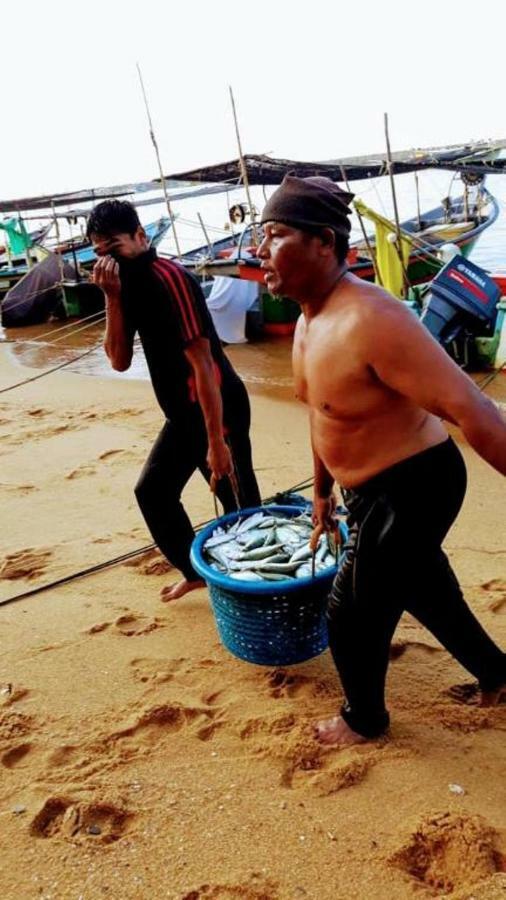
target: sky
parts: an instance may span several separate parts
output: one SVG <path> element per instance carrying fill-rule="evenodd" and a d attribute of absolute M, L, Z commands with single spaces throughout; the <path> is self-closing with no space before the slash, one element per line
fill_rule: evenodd
<path fill-rule="evenodd" d="M 392 149 L 437 146 L 473 139 L 505 137 L 506 125 L 501 119 L 504 72 L 504 35 L 493 15 L 483 20 L 470 0 L 426 0 L 421 7 L 397 0 L 338 3 L 327 0 L 256 0 L 252 3 L 217 0 L 156 3 L 150 0 L 25 1 L 5 4 L 0 7 L 3 84 L 0 144 L 0 199 L 146 180 L 158 175 L 136 68 L 141 66 L 165 174 L 238 156 L 228 86 L 233 87 L 244 151 L 313 161 L 384 149 L 383 113 L 388 111 Z"/>

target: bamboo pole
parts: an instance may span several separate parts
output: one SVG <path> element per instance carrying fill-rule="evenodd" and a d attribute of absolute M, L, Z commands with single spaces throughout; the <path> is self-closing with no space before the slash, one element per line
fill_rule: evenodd
<path fill-rule="evenodd" d="M 181 258 L 181 251 L 177 235 L 175 224 L 175 219 L 170 202 L 162 167 L 158 145 L 155 135 L 142 75 L 140 67 L 138 63 L 136 63 L 138 73 L 149 125 L 150 136 L 156 155 L 163 192 L 172 227 L 178 257 Z"/>
<path fill-rule="evenodd" d="M 206 243 L 207 243 L 211 258 L 213 257 L 213 253 L 212 246 L 208 233 L 200 213 L 197 211 L 197 216 L 203 232 L 205 237 Z"/>
<path fill-rule="evenodd" d="M 397 200 L 394 181 L 392 167 L 392 159 L 388 126 L 388 114 L 384 112 L 384 122 L 386 143 L 387 155 L 387 165 L 391 187 L 394 211 L 396 230 L 396 242 L 397 250 L 403 273 L 403 294 L 407 296 L 407 287 L 409 282 L 403 258 L 402 251 L 401 231 L 398 211 Z"/>
<path fill-rule="evenodd" d="M 375 279 L 379 285 L 383 287 L 383 284 L 377 263 L 376 254 L 367 234 L 361 213 L 356 209 L 357 214 L 366 246 L 371 257 L 372 262 L 375 275 Z M 350 187 L 344 165 L 341 164 L 340 167 L 342 178 L 347 188 L 348 192 L 352 193 Z"/>
<path fill-rule="evenodd" d="M 232 87 L 229 86 L 230 95 L 238 147 L 241 175 L 245 189 L 250 212 L 250 216 L 252 228 L 253 243 L 257 247 L 259 243 L 255 219 L 255 210 L 251 198 L 248 176 L 243 154 L 238 123 L 234 98 Z"/>
<path fill-rule="evenodd" d="M 417 208 L 417 212 L 418 226 L 421 231 L 421 218 L 420 203 L 419 184 L 418 173 L 416 172 L 414 173 L 415 179 L 416 192 Z"/>
<path fill-rule="evenodd" d="M 60 247 L 61 239 L 59 224 L 55 209 L 54 202 L 51 202 L 52 212 L 53 212 L 56 235 L 57 245 L 56 251 L 58 258 L 58 263 L 60 275 L 60 280 L 63 284 L 64 278 L 64 268 L 63 259 Z M 76 275 L 77 278 L 77 272 Z"/>

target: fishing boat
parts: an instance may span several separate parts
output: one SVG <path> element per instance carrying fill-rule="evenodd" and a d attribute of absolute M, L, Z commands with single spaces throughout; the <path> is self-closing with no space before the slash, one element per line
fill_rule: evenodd
<path fill-rule="evenodd" d="M 38 243 L 30 249 L 31 258 L 29 267 L 25 257 L 19 258 L 10 265 L 0 266 L 0 301 L 40 262 L 47 258 L 50 252 L 56 252 L 61 255 L 64 262 L 74 266 L 76 273 L 81 269 L 85 272 L 91 269 L 97 259 L 89 239 L 80 239 L 75 242 L 71 240 L 52 248 Z M 166 234 L 171 225 L 170 220 L 166 217 L 162 217 L 144 227 L 151 246 L 156 247 Z M 45 229 L 45 237 L 49 229 Z"/>
<path fill-rule="evenodd" d="M 484 231 L 495 222 L 499 213 L 498 202 L 485 187 L 480 187 L 475 203 L 470 205 L 464 195 L 454 200 L 450 205 L 446 203 L 400 223 L 402 235 L 413 239 L 407 267 L 407 276 L 410 284 L 417 285 L 429 281 L 442 268 L 436 254 L 444 244 L 453 243 L 458 247 L 461 254 L 467 257 Z M 241 233 L 214 242 L 211 247 L 207 244 L 183 255 L 182 262 L 191 270 L 202 277 L 227 276 L 256 281 L 263 285 L 264 279 L 253 245 L 251 224 Z M 363 239 L 351 243 L 348 258 L 349 270 L 357 276 L 373 282 L 375 274 L 371 253 L 375 251 L 375 238 L 371 236 L 367 246 Z"/>
<path fill-rule="evenodd" d="M 103 292 L 90 282 L 87 274 L 96 260 L 95 254 L 89 241 L 84 244 L 66 251 L 59 258 L 57 254 L 46 250 L 44 258 L 16 281 L 4 296 L 1 306 L 2 326 L 13 327 L 44 322 L 52 315 L 65 319 L 72 316 L 84 316 L 100 311 L 104 306 Z M 144 227 L 151 247 L 157 247 L 171 226 L 170 218 L 162 217 Z"/>

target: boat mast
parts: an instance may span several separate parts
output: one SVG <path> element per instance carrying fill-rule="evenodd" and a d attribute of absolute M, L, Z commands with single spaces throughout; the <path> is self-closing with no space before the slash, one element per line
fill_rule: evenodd
<path fill-rule="evenodd" d="M 258 246 L 259 243 L 255 219 L 255 210 L 251 199 L 248 176 L 242 149 L 235 104 L 233 92 L 231 86 L 229 86 L 230 95 L 237 139 L 241 174 L 245 189 L 250 212 L 250 217 L 251 221 L 253 242 L 254 246 Z"/>
<path fill-rule="evenodd" d="M 368 251 L 371 258 L 375 275 L 375 281 L 383 288 L 383 284 L 377 261 L 375 249 L 370 241 L 366 231 L 362 216 L 358 209 L 354 209 L 358 217 L 365 243 Z M 345 168 L 343 164 L 340 165 L 342 178 L 346 186 L 349 193 L 352 193 L 350 187 Z"/>
<path fill-rule="evenodd" d="M 197 212 L 197 216 L 203 232 L 208 248 L 211 258 L 215 257 L 214 256 L 212 246 L 209 236 L 200 212 Z"/>
<path fill-rule="evenodd" d="M 150 137 L 155 150 L 163 192 L 172 227 L 177 252 L 177 256 L 181 259 L 181 251 L 177 235 L 175 224 L 175 219 L 170 202 L 167 190 L 165 179 L 163 172 L 157 141 L 155 135 L 147 98 L 145 90 L 140 65 L 136 63 L 138 73 L 149 125 Z"/>
<path fill-rule="evenodd" d="M 415 179 L 416 192 L 417 208 L 417 213 L 418 227 L 420 231 L 422 226 L 421 223 L 420 198 L 418 173 L 415 171 L 414 175 Z"/>
<path fill-rule="evenodd" d="M 392 194 L 396 228 L 396 243 L 397 251 L 403 272 L 403 295 L 407 296 L 408 279 L 406 269 L 403 258 L 402 252 L 401 231 L 398 210 L 396 193 L 393 175 L 393 168 L 391 151 L 388 127 L 388 113 L 384 113 L 384 120 L 387 156 L 387 167 L 389 175 Z"/>
<path fill-rule="evenodd" d="M 64 266 L 62 254 L 60 245 L 61 239 L 59 224 L 54 203 L 52 199 L 51 204 L 53 214 L 57 245 L 56 246 L 56 252 L 58 260 L 58 264 L 60 276 L 60 280 L 63 285 L 64 278 Z M 77 279 L 77 271 L 76 273 L 76 281 Z"/>

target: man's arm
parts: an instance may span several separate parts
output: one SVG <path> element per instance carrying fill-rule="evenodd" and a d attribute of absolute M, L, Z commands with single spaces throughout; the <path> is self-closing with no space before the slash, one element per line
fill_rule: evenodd
<path fill-rule="evenodd" d="M 373 370 L 381 381 L 426 410 L 458 426 L 477 453 L 499 472 L 506 476 L 506 422 L 495 404 L 482 393 L 473 382 L 453 361 L 409 310 L 405 309 L 396 300 L 385 304 L 384 311 L 374 317 L 374 331 L 370 334 L 368 342 L 368 359 Z"/>
<path fill-rule="evenodd" d="M 100 258 L 95 265 L 93 271 L 93 281 L 104 291 L 106 311 L 106 327 L 104 341 L 104 348 L 113 368 L 118 371 L 125 371 L 130 367 L 133 353 L 133 333 L 127 326 L 121 305 L 121 287 L 118 264 L 112 257 L 106 256 Z"/>
<path fill-rule="evenodd" d="M 221 394 L 216 378 L 209 342 L 207 338 L 200 337 L 190 343 L 185 349 L 185 355 L 191 366 L 194 374 L 197 397 L 203 413 L 208 439 L 208 449 L 207 462 L 212 473 L 214 482 L 226 476 L 234 478 L 234 466 L 229 448 L 225 440 L 223 420 L 223 408 Z"/>

